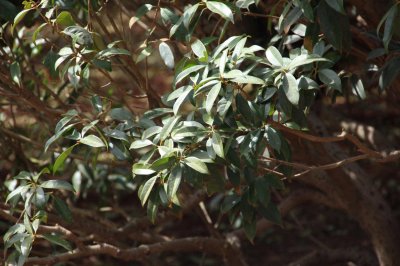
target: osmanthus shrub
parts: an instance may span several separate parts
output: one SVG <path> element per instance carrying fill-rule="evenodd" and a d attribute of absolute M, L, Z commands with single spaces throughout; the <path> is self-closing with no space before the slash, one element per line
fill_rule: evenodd
<path fill-rule="evenodd" d="M 272 189 L 283 189 L 284 184 L 277 172 L 290 176 L 291 168 L 282 164 L 277 168 L 259 159 L 272 158 L 283 161 L 291 161 L 291 147 L 276 125 L 280 124 L 298 130 L 306 130 L 306 115 L 317 93 L 330 93 L 333 97 L 341 93 L 348 83 L 355 94 L 362 98 L 366 96 L 360 79 L 350 73 L 338 72 L 333 68 L 341 53 L 349 47 L 348 20 L 343 14 L 342 1 L 288 1 L 275 21 L 269 25 L 276 34 L 265 47 L 252 44 L 251 35 L 229 36 L 229 30 L 249 8 L 258 4 L 256 0 L 220 1 L 197 1 L 178 10 L 171 5 L 143 5 L 129 21 L 129 27 L 134 28 L 140 23 L 146 26 L 146 38 L 136 50 L 126 49 L 125 40 L 112 40 L 109 44 L 91 23 L 91 16 L 107 7 L 103 1 L 44 1 L 24 1 L 25 9 L 17 14 L 8 28 L 14 35 L 23 36 L 25 27 L 20 25 L 26 16 L 32 16 L 40 24 L 31 34 L 31 56 L 44 56 L 43 65 L 50 71 L 51 77 L 71 86 L 78 95 L 91 88 L 90 74 L 96 70 L 106 75 L 113 71 L 114 60 L 130 60 L 130 64 L 137 64 L 158 53 L 163 63 L 173 74 L 172 90 L 163 96 L 157 104 L 142 115 L 133 115 L 124 102 L 116 103 L 93 93 L 90 97 L 92 108 L 90 116 L 73 109 L 64 114 L 54 128 L 54 135 L 42 146 L 45 152 L 57 155 L 54 161 L 38 173 L 21 172 L 10 185 L 11 191 L 5 201 L 15 207 L 23 205 L 21 216 L 4 236 L 5 249 L 14 248 L 8 260 L 21 264 L 26 260 L 36 239 L 43 238 L 68 250 L 73 246 L 60 235 L 41 233 L 38 226 L 46 223 L 49 209 L 54 211 L 67 222 L 72 219 L 67 204 L 53 191 L 62 190 L 80 192 L 84 191 L 78 174 L 71 177 L 71 183 L 51 177 L 61 172 L 76 150 L 90 155 L 93 171 L 101 171 L 101 162 L 96 163 L 98 156 L 113 155 L 115 160 L 133 162 L 130 179 L 118 179 L 126 190 L 135 190 L 151 221 L 157 224 L 157 212 L 161 210 L 179 210 L 181 205 L 180 188 L 188 186 L 196 190 L 204 190 L 210 195 L 218 193 L 224 197 L 219 201 L 220 213 L 229 217 L 230 223 L 242 226 L 250 239 L 255 238 L 257 218 L 264 217 L 276 223 L 281 223 L 279 212 L 270 195 Z M 16 58 L 9 68 L 14 87 L 31 86 L 23 77 L 28 66 L 20 64 L 18 58 L 24 56 L 24 50 L 8 47 L 15 50 Z M 218 22 L 217 30 L 198 36 L 199 21 L 211 18 Z M 385 48 L 390 40 L 390 20 L 392 16 L 389 10 L 384 31 Z M 389 83 L 394 74 L 388 65 L 382 77 L 382 83 Z M 154 31 L 158 26 L 168 30 L 163 38 L 154 38 Z M 176 56 L 177 46 L 187 47 L 182 56 Z M 47 43 L 54 42 L 60 38 L 50 51 L 43 49 Z M 65 149 L 54 154 L 55 142 Z M 155 13 L 155 20 L 151 23 L 144 19 Z M 133 85 L 142 86 L 141 79 L 136 78 Z M 338 24 L 326 20 L 336 16 Z"/>

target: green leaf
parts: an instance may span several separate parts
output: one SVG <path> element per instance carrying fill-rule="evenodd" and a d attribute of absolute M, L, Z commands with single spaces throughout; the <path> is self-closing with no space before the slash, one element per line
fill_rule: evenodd
<path fill-rule="evenodd" d="M 107 70 L 108 72 L 112 71 L 112 67 L 111 62 L 107 60 L 93 59 L 92 61 L 93 65 L 99 68 Z"/>
<path fill-rule="evenodd" d="M 188 157 L 184 159 L 184 163 L 191 168 L 195 170 L 200 173 L 205 174 L 209 174 L 209 172 L 206 164 L 199 159 L 200 158 L 192 157 Z"/>
<path fill-rule="evenodd" d="M 217 47 L 215 51 L 212 56 L 213 58 L 217 58 L 217 57 L 222 51 L 226 49 L 226 48 L 231 49 L 244 37 L 242 36 L 234 36 L 230 37 Z"/>
<path fill-rule="evenodd" d="M 18 175 L 13 177 L 13 179 L 27 180 L 31 180 L 31 174 L 29 172 L 25 171 L 20 171 Z"/>
<path fill-rule="evenodd" d="M 333 70 L 329 69 L 323 69 L 318 71 L 318 76 L 320 80 L 330 88 L 336 89 L 337 90 L 341 92 L 342 85 L 341 84 L 341 80 L 337 74 Z"/>
<path fill-rule="evenodd" d="M 129 20 L 129 28 L 132 28 L 135 23 L 140 20 L 141 16 L 142 17 L 151 10 L 152 10 L 154 6 L 150 4 L 144 4 L 136 10 L 136 14 Z"/>
<path fill-rule="evenodd" d="M 334 47 L 338 50 L 342 52 L 347 51 L 351 46 L 351 34 L 350 30 L 349 17 L 345 15 L 338 12 L 327 4 L 327 2 L 332 0 L 327 0 L 323 1 L 320 1 L 317 7 L 317 13 L 319 21 L 320 27 L 325 36 Z"/>
<path fill-rule="evenodd" d="M 91 98 L 91 103 L 94 110 L 98 113 L 102 112 L 103 108 L 103 103 L 101 97 L 97 95 L 93 95 Z"/>
<path fill-rule="evenodd" d="M 279 31 L 281 33 L 283 32 L 287 34 L 289 31 L 291 26 L 297 22 L 303 13 L 300 7 L 295 6 L 294 8 L 290 10 L 290 11 L 284 19 L 283 22 L 283 24 L 280 24 Z"/>
<path fill-rule="evenodd" d="M 177 115 L 179 111 L 179 110 L 183 103 L 187 98 L 189 94 L 193 91 L 191 86 L 186 86 L 185 89 L 175 102 L 173 106 L 173 110 L 175 115 Z"/>
<path fill-rule="evenodd" d="M 212 12 L 220 15 L 220 16 L 226 20 L 228 20 L 233 23 L 234 23 L 233 14 L 231 9 L 225 4 L 220 2 L 212 1 L 207 1 L 206 4 L 207 8 Z"/>
<path fill-rule="evenodd" d="M 98 137 L 94 135 L 89 135 L 79 140 L 79 143 L 87 145 L 93 147 L 105 147 L 105 145 L 103 141 Z"/>
<path fill-rule="evenodd" d="M 72 85 L 76 88 L 78 87 L 81 80 L 81 69 L 80 65 L 73 65 L 68 67 L 67 74 L 68 79 Z"/>
<path fill-rule="evenodd" d="M 400 73 L 400 57 L 394 57 L 383 66 L 381 74 L 379 78 L 379 85 L 381 89 L 385 89 L 391 85 L 392 83 Z"/>
<path fill-rule="evenodd" d="M 219 133 L 215 132 L 214 132 L 212 136 L 212 145 L 213 149 L 218 156 L 222 158 L 225 158 L 223 142 L 222 143 L 222 139 Z"/>
<path fill-rule="evenodd" d="M 255 4 L 256 0 L 239 0 L 236 2 L 236 6 L 239 8 L 241 8 L 249 10 L 249 6 L 253 4 Z"/>
<path fill-rule="evenodd" d="M 55 20 L 56 23 L 62 26 L 64 26 L 66 27 L 75 25 L 75 22 L 71 14 L 67 11 L 62 11 L 57 17 Z"/>
<path fill-rule="evenodd" d="M 239 112 L 239 113 L 243 115 L 244 119 L 248 122 L 254 121 L 253 120 L 253 113 L 249 105 L 247 100 L 239 93 L 236 96 L 236 105 Z"/>
<path fill-rule="evenodd" d="M 18 62 L 13 62 L 10 66 L 10 72 L 12 80 L 20 87 L 21 87 L 22 83 L 21 75 L 21 71 L 20 66 Z"/>
<path fill-rule="evenodd" d="M 74 190 L 72 186 L 69 182 L 62 180 L 49 180 L 40 184 L 40 187 L 48 189 L 60 189 L 68 190 L 73 192 Z"/>
<path fill-rule="evenodd" d="M 168 114 L 172 113 L 174 111 L 170 108 L 157 108 L 150 110 L 145 113 L 144 112 L 143 118 L 152 119 Z"/>
<path fill-rule="evenodd" d="M 181 116 L 177 116 L 169 118 L 168 122 L 164 125 L 160 133 L 160 140 L 162 141 L 166 139 L 169 135 L 174 127 L 178 122 L 180 120 Z"/>
<path fill-rule="evenodd" d="M 164 63 L 169 69 L 173 69 L 175 64 L 174 59 L 174 55 L 171 49 L 167 43 L 163 42 L 162 41 L 159 45 L 159 52 L 162 59 Z"/>
<path fill-rule="evenodd" d="M 162 131 L 162 127 L 158 126 L 153 126 L 151 127 L 146 129 L 142 134 L 142 138 L 143 140 L 148 139 L 155 135 L 160 133 Z"/>
<path fill-rule="evenodd" d="M 165 8 L 161 7 L 160 9 L 160 13 L 161 19 L 164 25 L 164 26 L 168 26 L 170 23 L 173 24 L 174 24 L 179 20 L 179 16 L 178 16 L 168 8 Z"/>
<path fill-rule="evenodd" d="M 190 88 L 192 88 L 193 87 L 188 85 L 186 86 L 179 87 L 179 88 L 174 90 L 169 94 L 168 95 L 166 100 L 169 102 L 174 100 L 178 98 L 179 98 L 180 95 Z"/>
<path fill-rule="evenodd" d="M 16 234 L 9 239 L 5 244 L 5 249 L 7 249 L 13 245 L 14 244 L 21 241 L 24 238 L 28 236 L 28 234 L 26 233 L 18 233 Z"/>
<path fill-rule="evenodd" d="M 7 21 L 12 21 L 17 14 L 18 14 L 18 10 L 16 6 L 11 2 L 7 0 L 0 0 L 0 6 L 2 7 L 0 10 L 0 18 Z"/>
<path fill-rule="evenodd" d="M 201 60 L 207 61 L 208 55 L 207 50 L 203 43 L 198 39 L 196 41 L 192 43 L 191 48 L 195 55 Z"/>
<path fill-rule="evenodd" d="M 201 138 L 202 137 L 206 136 L 206 134 L 205 130 L 198 127 L 192 126 L 187 126 L 183 125 L 183 127 L 181 127 L 173 131 L 171 134 L 172 139 L 176 142 L 190 143 L 194 142 L 192 138 L 197 137 Z M 189 138 L 190 139 L 185 139 L 185 138 Z"/>
<path fill-rule="evenodd" d="M 135 60 L 135 62 L 136 64 L 140 62 L 149 56 L 153 53 L 153 48 L 151 46 L 147 46 L 149 47 L 146 47 L 140 51 L 140 52 L 137 56 Z"/>
<path fill-rule="evenodd" d="M 308 1 L 299 1 L 300 3 L 300 7 L 305 17 L 311 21 L 314 21 L 314 14 L 313 9 L 311 5 Z"/>
<path fill-rule="evenodd" d="M 46 202 L 46 199 L 44 191 L 41 187 L 37 187 L 35 191 L 35 193 L 32 202 L 35 205 L 40 208 L 42 208 Z"/>
<path fill-rule="evenodd" d="M 60 130 L 54 135 L 49 139 L 47 141 L 45 144 L 45 153 L 49 147 L 52 143 L 58 139 L 66 132 L 74 126 L 76 124 L 71 124 L 69 125 L 64 127 Z"/>
<path fill-rule="evenodd" d="M 199 6 L 199 4 L 196 4 L 186 9 L 183 15 L 183 25 L 187 28 L 185 29 L 189 29 L 190 23 L 196 12 Z"/>
<path fill-rule="evenodd" d="M 282 67 L 283 65 L 283 59 L 278 49 L 273 46 L 270 46 L 266 51 L 266 57 L 267 59 L 273 66 L 278 67 Z"/>
<path fill-rule="evenodd" d="M 30 11 L 34 9 L 24 9 L 15 16 L 13 24 L 11 30 L 12 35 L 13 33 L 15 28 L 18 24 L 26 15 L 26 14 Z"/>
<path fill-rule="evenodd" d="M 92 35 L 89 32 L 89 31 L 79 26 L 70 26 L 63 30 L 62 32 L 65 34 L 69 36 L 75 41 L 79 44 L 87 46 L 92 45 L 93 43 Z"/>
<path fill-rule="evenodd" d="M 120 160 L 120 161 L 129 159 L 130 158 L 130 154 L 128 150 L 122 141 L 116 140 L 110 140 L 109 145 L 111 153 L 118 159 L 116 160 Z"/>
<path fill-rule="evenodd" d="M 248 220 L 244 219 L 243 224 L 243 228 L 247 238 L 251 241 L 253 241 L 253 240 L 256 235 L 256 222 L 255 220 L 251 221 L 246 221 Z"/>
<path fill-rule="evenodd" d="M 159 199 L 155 196 L 158 194 L 153 193 L 151 197 L 149 199 L 147 205 L 147 215 L 151 222 L 154 224 L 157 216 L 158 206 Z"/>
<path fill-rule="evenodd" d="M 58 156 L 53 166 L 53 176 L 57 171 L 64 163 L 67 157 L 70 155 L 74 148 L 77 144 L 75 144 L 64 151 Z"/>
<path fill-rule="evenodd" d="M 176 77 L 174 83 L 175 85 L 179 83 L 181 81 L 187 77 L 191 74 L 203 68 L 205 68 L 205 65 L 195 65 L 190 67 L 189 67 L 180 72 Z"/>
<path fill-rule="evenodd" d="M 256 180 L 255 187 L 255 188 L 257 196 L 259 202 L 266 207 L 270 204 L 270 197 L 271 197 L 269 184 L 268 184 L 264 178 L 259 178 Z"/>
<path fill-rule="evenodd" d="M 5 203 L 6 203 L 10 200 L 16 196 L 22 195 L 20 194 L 24 191 L 26 191 L 31 187 L 28 185 L 24 186 L 20 186 L 15 189 L 9 193 L 6 199 Z"/>
<path fill-rule="evenodd" d="M 380 57 L 386 54 L 386 52 L 384 48 L 378 48 L 373 50 L 368 53 L 367 61 Z"/>
<path fill-rule="evenodd" d="M 72 49 L 68 47 L 63 47 L 58 54 L 60 57 L 55 61 L 54 65 L 54 69 L 58 70 L 62 63 L 68 59 L 72 54 Z M 60 73 L 60 78 L 63 78 L 65 74 L 65 73 L 69 67 L 69 66 L 72 62 L 73 59 L 70 59 L 65 65 L 61 72 Z"/>
<path fill-rule="evenodd" d="M 33 241 L 33 233 L 33 229 L 31 229 L 32 231 L 29 232 L 30 236 L 25 237 L 21 244 L 20 249 L 21 247 L 21 254 L 26 257 L 27 256 L 29 255 Z"/>
<path fill-rule="evenodd" d="M 46 174 L 50 174 L 50 170 L 46 167 L 44 168 L 37 174 L 33 176 L 32 175 L 32 180 L 36 183 L 41 175 Z"/>
<path fill-rule="evenodd" d="M 346 13 L 344 9 L 343 2 L 343 0 L 326 0 L 326 2 L 328 5 L 339 13 L 346 15 Z"/>
<path fill-rule="evenodd" d="M 224 50 L 220 58 L 219 65 L 219 72 L 221 76 L 224 74 L 225 68 L 227 62 L 228 56 L 228 52 L 229 52 L 227 48 L 226 50 Z"/>
<path fill-rule="evenodd" d="M 294 105 L 298 105 L 299 100 L 300 96 L 298 87 L 297 82 L 295 78 L 292 74 L 288 73 L 286 73 L 283 77 L 283 81 L 282 86 L 283 84 L 283 89 L 289 101 Z"/>
<path fill-rule="evenodd" d="M 231 81 L 237 83 L 243 84 L 247 84 L 264 85 L 265 84 L 264 80 L 261 79 L 253 76 L 247 75 L 244 74 L 244 73 L 241 75 L 237 75 L 237 76 L 232 78 Z"/>
<path fill-rule="evenodd" d="M 366 97 L 366 95 L 362 80 L 355 75 L 353 75 L 350 79 L 352 89 L 354 94 L 358 96 L 361 99 L 365 99 Z"/>
<path fill-rule="evenodd" d="M 24 225 L 27 232 L 31 235 L 33 235 L 33 229 L 30 219 L 29 221 L 29 217 L 27 213 L 25 211 L 24 216 Z"/>
<path fill-rule="evenodd" d="M 95 126 L 99 121 L 100 120 L 95 120 L 91 122 L 84 127 L 83 128 L 81 132 L 81 136 L 83 137 L 88 131 L 94 127 L 95 127 Z"/>
<path fill-rule="evenodd" d="M 52 196 L 53 200 L 53 204 L 54 208 L 58 214 L 59 215 L 60 215 L 62 219 L 66 221 L 67 223 L 71 223 L 73 219 L 72 216 L 72 214 L 68 206 L 64 201 L 57 197 L 53 195 Z"/>
<path fill-rule="evenodd" d="M 216 154 L 212 146 L 212 140 L 210 137 L 206 142 L 206 148 L 208 157 L 213 160 L 216 158 Z"/>
<path fill-rule="evenodd" d="M 206 102 L 206 110 L 209 114 L 210 113 L 214 105 L 214 103 L 218 96 L 221 90 L 221 82 L 219 82 L 213 86 L 207 95 Z"/>
<path fill-rule="evenodd" d="M 169 201 L 170 200 L 175 196 L 180 184 L 182 177 L 182 168 L 178 165 L 172 169 L 172 170 L 168 178 L 167 189 L 167 193 Z"/>
<path fill-rule="evenodd" d="M 158 177 L 159 176 L 155 176 L 146 181 L 141 189 L 140 191 L 139 189 L 139 198 L 141 201 L 142 206 L 144 206 L 151 192 Z"/>
<path fill-rule="evenodd" d="M 273 128 L 269 126 L 266 126 L 265 129 L 266 129 L 265 134 L 266 137 L 269 145 L 277 151 L 280 152 L 281 146 L 281 140 L 279 135 L 277 131 Z"/>
<path fill-rule="evenodd" d="M 35 43 L 37 39 L 38 35 L 45 26 L 48 25 L 47 22 L 42 23 L 39 27 L 37 27 L 32 36 L 32 42 Z M 1 3 L 1 0 L 0 1 Z"/>
<path fill-rule="evenodd" d="M 235 69 L 228 72 L 229 73 L 225 73 L 221 76 L 226 79 L 230 79 L 232 82 L 244 84 L 250 84 L 263 85 L 265 84 L 264 80 L 261 79 L 253 76 L 248 75 L 241 71 L 237 69 Z"/>
<path fill-rule="evenodd" d="M 99 59 L 104 59 L 112 57 L 118 55 L 124 55 L 131 56 L 131 54 L 128 50 L 119 48 L 115 48 L 114 47 L 110 48 L 107 48 L 99 52 L 96 56 Z"/>
<path fill-rule="evenodd" d="M 132 170 L 133 175 L 150 175 L 154 173 L 156 172 L 152 169 L 151 170 L 149 165 L 148 165 L 137 163 L 133 165 Z"/>
<path fill-rule="evenodd" d="M 57 79 L 59 75 L 59 71 L 55 68 L 55 63 L 58 59 L 60 56 L 56 53 L 51 50 L 46 54 L 46 55 L 43 61 L 44 66 L 47 68 L 50 73 L 50 75 L 53 79 Z"/>
<path fill-rule="evenodd" d="M 71 251 L 72 249 L 72 247 L 70 243 L 66 240 L 57 235 L 53 234 L 43 234 L 43 237 L 50 242 L 54 244 L 62 247 L 66 249 L 67 250 Z"/>
<path fill-rule="evenodd" d="M 269 203 L 267 207 L 261 206 L 260 205 L 257 209 L 262 216 L 268 220 L 274 223 L 281 225 L 282 223 L 282 221 L 280 213 L 276 205 L 271 202 Z"/>
<path fill-rule="evenodd" d="M 387 13 L 387 17 L 385 23 L 383 39 L 382 40 L 386 51 L 388 51 L 390 41 L 391 41 L 393 33 L 395 28 L 394 26 L 396 21 L 397 15 L 399 11 L 399 4 L 398 2 L 393 6 L 391 7 Z"/>
<path fill-rule="evenodd" d="M 306 65 L 311 63 L 318 62 L 329 62 L 329 60 L 324 58 L 319 57 L 314 55 L 306 55 L 304 54 L 296 57 L 290 62 L 288 67 L 290 71 L 291 70 L 296 69 L 297 67 Z"/>
<path fill-rule="evenodd" d="M 166 157 L 162 157 L 158 159 L 153 162 L 150 168 L 158 172 L 159 172 L 166 169 L 170 168 L 175 161 L 176 158 L 173 156 L 170 156 Z"/>
<path fill-rule="evenodd" d="M 221 205 L 221 213 L 225 214 L 226 213 L 228 212 L 239 203 L 240 203 L 241 199 L 241 196 L 234 194 L 230 195 L 226 195 Z"/>
<path fill-rule="evenodd" d="M 109 113 L 111 117 L 112 118 L 116 120 L 123 121 L 128 121 L 132 120 L 132 113 L 128 110 L 124 108 L 113 108 Z"/>
<path fill-rule="evenodd" d="M 6 242 L 9 240 L 12 235 L 20 233 L 18 234 L 20 234 L 26 231 L 24 224 L 20 223 L 19 223 L 10 227 L 4 235 L 3 237 L 3 241 Z"/>
<path fill-rule="evenodd" d="M 126 141 L 124 142 L 129 142 L 129 140 L 127 134 L 124 132 L 116 129 L 112 129 L 114 130 L 111 130 L 105 133 L 105 135 L 110 137 L 111 138 Z"/>
<path fill-rule="evenodd" d="M 131 143 L 133 144 L 131 144 L 129 149 L 139 149 L 153 145 L 155 144 L 151 141 L 147 139 L 143 139 L 145 140 L 137 140 L 133 142 Z"/>
<path fill-rule="evenodd" d="M 234 49 L 232 53 L 232 59 L 233 61 L 237 61 L 241 55 L 244 47 L 247 40 L 247 37 L 246 37 L 242 39 L 237 43 L 237 44 Z"/>
<path fill-rule="evenodd" d="M 238 168 L 232 164 L 228 167 L 227 168 L 227 175 L 229 180 L 232 184 L 232 185 L 237 187 L 238 186 L 240 185 L 240 172 L 239 168 Z M 228 152 L 228 159 L 230 154 Z"/>

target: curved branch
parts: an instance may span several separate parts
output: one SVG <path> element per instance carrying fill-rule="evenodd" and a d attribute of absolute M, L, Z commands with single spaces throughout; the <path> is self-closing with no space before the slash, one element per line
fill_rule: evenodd
<path fill-rule="evenodd" d="M 296 130 L 289 128 L 279 123 L 272 120 L 267 121 L 275 128 L 286 132 L 304 139 L 314 142 L 326 143 L 337 142 L 347 140 L 356 145 L 361 152 L 368 154 L 373 158 L 384 158 L 386 154 L 382 154 L 376 151 L 370 149 L 364 145 L 354 136 L 344 131 L 339 135 L 335 137 L 330 137 L 326 136 L 322 137 L 309 134 Z"/>
<path fill-rule="evenodd" d="M 27 265 L 40 265 L 51 264 L 96 255 L 107 255 L 120 260 L 129 261 L 135 261 L 143 259 L 148 256 L 165 252 L 204 252 L 220 256 L 225 259 L 227 264 L 235 266 L 241 266 L 245 265 L 242 259 L 237 256 L 239 254 L 235 248 L 225 241 L 213 238 L 203 237 L 189 237 L 149 245 L 142 245 L 138 247 L 126 249 L 121 249 L 115 246 L 106 243 L 88 246 L 84 250 L 76 249 L 70 252 L 55 255 L 41 258 L 37 257 L 31 258 L 27 260 Z"/>

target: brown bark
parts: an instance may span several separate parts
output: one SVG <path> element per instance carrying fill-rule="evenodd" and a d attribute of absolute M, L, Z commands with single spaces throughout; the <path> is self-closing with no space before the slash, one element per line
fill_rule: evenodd
<path fill-rule="evenodd" d="M 376 29 L 376 28 L 383 16 L 393 3 L 395 1 L 385 0 L 350 0 L 350 4 L 356 7 L 358 12 L 361 14 L 364 19 L 368 24 L 370 28 Z"/>
<path fill-rule="evenodd" d="M 330 170 L 326 172 L 330 178 L 325 178 L 322 182 L 310 176 L 303 177 L 302 180 L 320 189 L 329 196 L 340 202 L 348 214 L 358 221 L 360 225 L 369 235 L 379 262 L 383 266 L 391 266 L 400 265 L 399 255 L 400 253 L 400 247 L 399 226 L 386 202 L 371 182 L 371 177 L 356 163 L 350 163 L 340 168 Z M 296 152 L 304 149 L 305 142 L 299 139 L 294 139 L 291 144 L 298 147 L 294 153 L 298 158 L 293 159 L 304 161 L 308 157 L 308 163 L 317 164 L 325 164 L 329 160 L 341 160 L 350 156 L 337 144 L 333 143 L 312 144 L 308 151 L 310 152 L 306 157 Z M 316 116 L 310 115 L 311 127 L 314 132 L 322 136 L 328 136 L 327 130 L 322 122 Z M 323 175 L 323 172 L 317 175 Z"/>
<path fill-rule="evenodd" d="M 189 238 L 178 239 L 165 242 L 157 243 L 150 245 L 141 245 L 137 247 L 127 249 L 123 249 L 107 244 L 101 244 L 86 246 L 85 249 L 77 249 L 69 252 L 46 257 L 38 258 L 33 257 L 28 259 L 26 265 L 40 265 L 55 264 L 55 263 L 97 255 L 107 255 L 121 260 L 130 261 L 139 261 L 144 259 L 149 256 L 166 252 L 204 252 L 220 256 L 224 259 L 226 265 L 235 266 L 244 266 L 248 265 L 244 262 L 240 252 L 234 247 L 225 241 L 219 239 L 203 237 L 187 237 Z"/>

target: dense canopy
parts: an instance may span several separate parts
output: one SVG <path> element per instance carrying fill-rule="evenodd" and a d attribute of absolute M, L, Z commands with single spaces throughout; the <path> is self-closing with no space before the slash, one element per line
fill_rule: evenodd
<path fill-rule="evenodd" d="M 398 106 L 400 91 L 400 1 L 318 0 L 214 0 L 192 1 L 62 0 L 20 1 L 0 0 L 1 39 L 0 50 L 0 175 L 2 179 L 0 212 L 4 259 L 7 265 L 124 265 L 294 265 L 371 265 L 394 266 L 400 264 L 399 205 L 400 114 Z"/>

